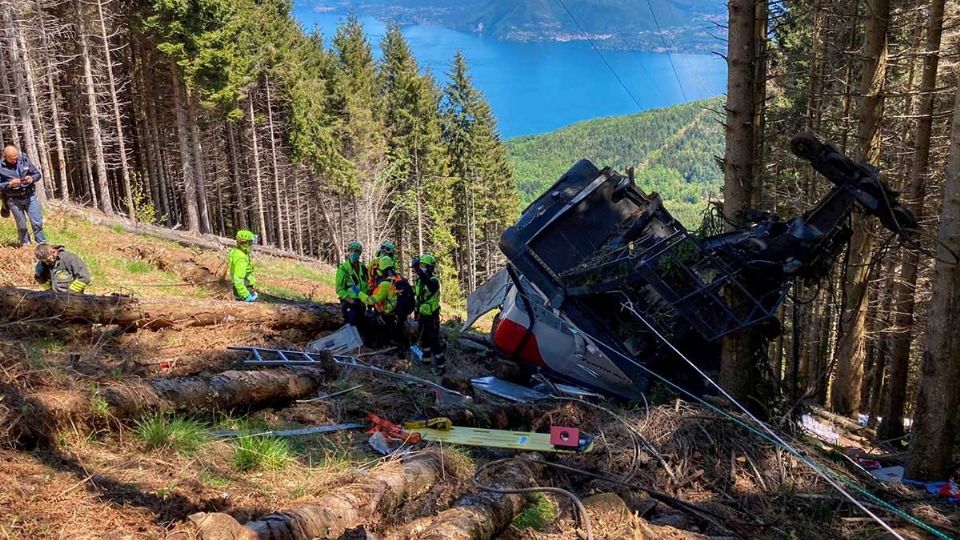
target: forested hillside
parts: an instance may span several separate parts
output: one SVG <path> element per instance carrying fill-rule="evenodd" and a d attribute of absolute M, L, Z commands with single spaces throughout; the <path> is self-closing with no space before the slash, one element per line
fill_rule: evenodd
<path fill-rule="evenodd" d="M 660 193 L 670 211 L 688 227 L 697 227 L 708 200 L 719 200 L 723 174 L 716 159 L 723 154 L 723 129 L 718 116 L 723 103 L 719 98 L 625 116 L 585 121 L 547 134 L 521 137 L 506 141 L 519 189 L 525 204 L 537 197 L 581 158 L 591 159 L 598 167 L 610 166 L 622 173 L 629 167 L 636 167 L 636 183 L 646 191 Z"/>
<path fill-rule="evenodd" d="M 128 2 L 99 0 L 21 2 L 0 0 L 5 42 L 0 62 L 0 138 L 21 148 L 44 170 L 41 196 L 87 203 L 104 211 L 200 233 L 230 234 L 240 227 L 251 227 L 266 243 L 333 262 L 340 259 L 344 243 L 358 238 L 372 253 L 383 239 L 398 241 L 404 260 L 428 250 L 438 254 L 447 274 L 471 287 L 496 265 L 496 237 L 517 211 L 512 178 L 492 113 L 481 95 L 472 87 L 465 57 L 451 58 L 450 71 L 439 80 L 421 72 L 398 28 L 392 27 L 381 43 L 370 44 L 356 18 L 345 19 L 334 36 L 306 35 L 291 16 L 289 1 L 224 0 Z M 382 61 L 374 61 L 373 46 L 382 48 Z M 456 280 L 448 280 L 453 299 L 457 296 Z"/>
<path fill-rule="evenodd" d="M 851 236 L 833 274 L 821 283 L 797 283 L 785 310 L 786 330 L 772 349 L 755 333 L 745 332 L 725 340 L 721 384 L 736 397 L 753 401 L 766 378 L 787 391 L 793 408 L 805 403 L 826 404 L 839 414 L 856 418 L 864 414 L 879 446 L 897 452 L 910 440 L 911 457 L 907 465 L 907 478 L 946 478 L 955 472 L 958 426 L 954 421 L 960 405 L 956 384 L 960 373 L 960 341 L 956 340 L 960 300 L 960 232 L 957 228 L 960 187 L 960 110 L 957 99 L 960 3 L 942 0 L 794 0 L 776 4 L 759 0 L 730 1 L 725 143 L 724 214 L 730 226 L 746 225 L 744 209 L 753 208 L 789 215 L 805 211 L 823 197 L 830 185 L 797 164 L 789 152 L 789 137 L 807 130 L 878 169 L 919 220 L 919 230 L 908 241 L 879 226 L 876 220 L 855 212 L 846 230 Z M 913 417 L 912 434 L 905 438 L 904 418 Z"/>
<path fill-rule="evenodd" d="M 299 4 L 320 9 L 358 9 L 364 14 L 412 24 L 432 24 L 512 41 L 563 41 L 593 39 L 603 48 L 656 51 L 669 50 L 709 53 L 716 48 L 716 25 L 725 19 L 725 3 L 721 0 L 654 0 L 637 2 L 630 0 L 566 0 L 565 4 L 554 0 L 470 0 L 453 2 L 446 0 L 373 0 L 361 3 L 343 0 L 300 0 Z"/>

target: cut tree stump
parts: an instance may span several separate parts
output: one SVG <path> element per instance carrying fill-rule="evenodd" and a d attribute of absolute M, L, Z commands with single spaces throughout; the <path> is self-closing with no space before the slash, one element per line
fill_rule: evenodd
<path fill-rule="evenodd" d="M 452 507 L 439 513 L 435 516 L 418 519 L 386 534 L 385 540 L 485 540 L 498 537 L 502 531 L 509 527 L 515 517 L 524 509 L 528 502 L 527 496 L 523 494 L 506 494 L 481 491 L 462 497 L 456 501 Z M 492 487 L 507 489 L 536 487 L 536 483 L 530 468 L 533 462 L 517 460 L 510 464 L 497 469 Z"/>
<path fill-rule="evenodd" d="M 340 488 L 319 498 L 313 502 L 268 515 L 240 526 L 235 519 L 225 514 L 194 514 L 185 526 L 168 536 L 166 540 L 183 540 L 193 538 L 214 538 L 226 540 L 299 540 L 339 538 L 348 530 L 377 521 L 379 516 L 396 513 L 405 506 L 414 507 L 420 503 L 419 499 L 435 485 L 441 476 L 441 458 L 438 452 L 426 451 L 401 461 L 387 463 L 370 470 L 366 479 Z"/>
<path fill-rule="evenodd" d="M 276 329 L 294 328 L 329 330 L 339 328 L 343 324 L 340 306 L 329 304 L 277 304 L 261 302 L 207 301 L 144 299 L 120 296 L 99 296 L 56 293 L 0 286 L 0 319 L 25 321 L 53 319 L 73 323 L 106 324 L 152 329 L 171 327 L 193 327 L 227 323 L 257 324 Z"/>

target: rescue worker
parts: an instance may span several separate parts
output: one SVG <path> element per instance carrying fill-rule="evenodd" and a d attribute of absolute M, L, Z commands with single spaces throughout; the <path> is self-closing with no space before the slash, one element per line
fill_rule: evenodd
<path fill-rule="evenodd" d="M 366 280 L 367 272 L 366 266 L 361 259 L 362 245 L 355 241 L 347 245 L 347 259 L 337 268 L 335 281 L 337 295 L 340 300 L 345 323 L 352 325 L 360 330 L 362 329 L 365 310 L 365 306 L 360 300 L 360 293 L 369 294 L 370 289 Z"/>
<path fill-rule="evenodd" d="M 41 243 L 36 246 L 35 251 L 37 262 L 35 269 L 35 281 L 54 293 L 71 293 L 82 294 L 91 281 L 90 273 L 85 263 L 76 255 L 65 250 L 64 246 Z"/>
<path fill-rule="evenodd" d="M 240 301 L 253 302 L 257 300 L 258 294 L 254 289 L 256 282 L 254 268 L 251 258 L 252 247 L 256 239 L 256 235 L 248 230 L 244 229 L 238 231 L 235 236 L 237 245 L 230 251 L 228 259 L 230 277 L 235 299 Z"/>
<path fill-rule="evenodd" d="M 395 259 L 397 250 L 396 246 L 393 242 L 389 240 L 384 240 L 380 245 L 376 254 L 378 258 L 384 255 L 388 255 Z"/>
<path fill-rule="evenodd" d="M 372 306 L 374 310 L 373 328 L 372 337 L 374 341 L 385 343 L 393 343 L 398 345 L 398 357 L 404 357 L 409 346 L 405 330 L 406 315 L 402 315 L 405 308 L 401 304 L 401 294 L 402 284 L 398 289 L 398 283 L 406 281 L 395 272 L 395 260 L 388 255 L 382 255 L 376 261 L 376 287 L 368 294 L 361 291 L 358 296 L 365 305 Z"/>
<path fill-rule="evenodd" d="M 382 256 L 389 256 L 393 261 L 396 266 L 396 256 L 397 252 L 396 245 L 392 242 L 387 240 L 382 242 L 377 251 L 374 259 L 372 260 L 368 269 L 368 289 L 372 290 L 376 287 L 378 282 L 377 277 L 377 267 Z"/>
<path fill-rule="evenodd" d="M 412 261 L 412 267 L 417 277 L 414 287 L 415 306 L 414 317 L 418 324 L 417 334 L 423 353 L 423 361 L 427 364 L 432 362 L 436 371 L 443 373 L 445 369 L 445 348 L 440 335 L 440 299 L 441 295 L 439 278 L 435 275 L 437 259 L 430 253 L 426 253 Z"/>

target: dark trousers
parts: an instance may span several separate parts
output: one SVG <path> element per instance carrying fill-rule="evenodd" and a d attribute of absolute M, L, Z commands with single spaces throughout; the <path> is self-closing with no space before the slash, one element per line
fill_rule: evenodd
<path fill-rule="evenodd" d="M 433 359 L 437 366 L 442 366 L 445 360 L 444 355 L 445 347 L 441 339 L 440 328 L 440 314 L 438 312 L 431 315 L 426 315 L 420 314 L 418 318 L 419 327 L 418 329 L 419 341 L 423 350 L 424 360 Z"/>
<path fill-rule="evenodd" d="M 363 325 L 364 321 L 365 305 L 358 300 L 354 300 L 353 302 L 341 301 L 341 305 L 343 317 L 346 324 L 350 324 L 358 328 L 358 331 Z"/>
<path fill-rule="evenodd" d="M 405 318 L 398 317 L 396 313 L 385 314 L 384 313 L 375 312 L 369 322 L 370 327 L 368 333 L 370 337 L 369 341 L 378 346 L 395 345 L 399 348 L 398 355 L 404 355 L 409 347 L 409 341 L 405 329 Z"/>

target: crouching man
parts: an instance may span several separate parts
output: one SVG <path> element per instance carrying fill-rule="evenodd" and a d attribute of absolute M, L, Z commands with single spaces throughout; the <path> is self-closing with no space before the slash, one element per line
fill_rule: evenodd
<path fill-rule="evenodd" d="M 35 269 L 35 281 L 56 293 L 71 293 L 82 294 L 91 281 L 90 273 L 85 263 L 76 255 L 65 250 L 63 246 L 54 246 L 44 243 L 36 245 L 35 255 L 38 262 Z"/>

